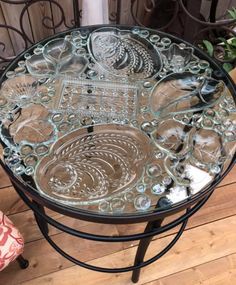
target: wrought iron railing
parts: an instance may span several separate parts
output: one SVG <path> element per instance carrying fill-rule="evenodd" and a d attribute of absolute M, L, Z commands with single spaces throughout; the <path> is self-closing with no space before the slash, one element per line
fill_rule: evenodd
<path fill-rule="evenodd" d="M 173 34 L 191 42 L 196 43 L 205 38 L 217 38 L 220 34 L 225 33 L 236 35 L 233 26 L 236 22 L 236 20 L 224 20 L 216 21 L 216 14 L 217 8 L 222 0 L 211 0 L 208 13 L 210 17 L 207 19 L 201 15 L 201 8 L 203 0 L 109 0 L 109 19 L 111 24 L 135 24 L 161 30 Z M 3 70 L 7 64 L 17 54 L 42 38 L 66 29 L 79 27 L 81 23 L 82 12 L 81 5 L 82 1 L 78 0 L 0 0 L 0 68 Z M 126 12 L 126 17 L 123 16 Z"/>

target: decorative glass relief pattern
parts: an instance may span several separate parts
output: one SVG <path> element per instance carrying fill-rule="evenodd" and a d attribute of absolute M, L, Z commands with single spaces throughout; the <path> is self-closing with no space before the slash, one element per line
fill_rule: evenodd
<path fill-rule="evenodd" d="M 135 185 L 142 175 L 145 165 L 149 158 L 151 152 L 151 148 L 148 137 L 144 133 L 133 128 L 122 125 L 114 124 L 105 124 L 76 130 L 61 138 L 54 144 L 49 154 L 44 157 L 36 169 L 35 176 L 35 180 L 38 185 L 40 190 L 50 196 L 54 196 L 57 199 L 66 200 L 73 203 L 82 204 L 96 203 L 102 199 L 111 199 L 115 194 L 125 192 L 131 187 Z"/>
<path fill-rule="evenodd" d="M 152 77 L 160 71 L 162 62 L 161 61 L 160 55 L 157 49 L 155 49 L 154 45 L 143 37 L 141 38 L 134 34 L 114 28 L 101 28 L 91 33 L 89 38 L 88 47 L 91 54 L 96 62 L 105 70 L 115 75 L 120 76 L 129 77 L 135 79 L 143 79 Z"/>
<path fill-rule="evenodd" d="M 171 207 L 201 192 L 217 177 L 224 173 L 232 159 L 236 145 L 236 107 L 233 95 L 217 75 L 217 70 L 203 58 L 199 58 L 195 53 L 194 48 L 182 43 L 175 43 L 170 38 L 150 30 L 135 27 L 130 30 L 107 27 L 96 29 L 79 29 L 39 45 L 19 58 L 18 65 L 7 72 L 0 90 L 0 135 L 2 147 L 2 159 L 16 175 L 33 185 L 35 190 L 48 199 L 76 208 L 108 214 L 121 214 L 151 211 Z"/>
<path fill-rule="evenodd" d="M 57 101 L 54 108 L 63 111 L 70 109 L 71 111 L 81 115 L 98 119 L 103 117 L 109 119 L 131 120 L 136 118 L 137 106 L 137 86 L 129 84 L 125 84 L 113 82 L 84 80 L 67 79 L 65 78 L 58 83 L 58 92 Z"/>

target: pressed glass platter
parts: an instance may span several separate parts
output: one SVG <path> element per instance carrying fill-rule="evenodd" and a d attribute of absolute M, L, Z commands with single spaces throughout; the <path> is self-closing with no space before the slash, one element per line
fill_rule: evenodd
<path fill-rule="evenodd" d="M 151 147 L 149 139 L 144 133 L 136 129 L 124 125 L 112 124 L 105 124 L 92 127 L 78 129 L 60 138 L 53 146 L 50 151 L 41 161 L 36 168 L 34 178 L 40 190 L 44 193 L 51 197 L 72 203 L 82 205 L 98 203 L 104 199 L 109 200 L 118 193 L 126 192 L 136 184 L 142 176 L 151 153 Z"/>

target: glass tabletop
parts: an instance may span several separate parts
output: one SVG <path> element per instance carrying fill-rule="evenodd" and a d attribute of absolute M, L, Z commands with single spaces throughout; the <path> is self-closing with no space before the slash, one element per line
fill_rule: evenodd
<path fill-rule="evenodd" d="M 172 37 L 155 31 L 138 27 L 131 28 L 104 26 L 77 29 L 44 41 L 23 54 L 8 68 L 3 77 L 0 92 L 0 131 L 2 163 L 8 167 L 21 183 L 28 183 L 32 189 L 47 200 L 70 208 L 108 215 L 143 214 L 173 207 L 200 194 L 226 171 L 234 156 L 236 144 L 236 108 L 231 83 L 214 62 L 190 45 Z"/>

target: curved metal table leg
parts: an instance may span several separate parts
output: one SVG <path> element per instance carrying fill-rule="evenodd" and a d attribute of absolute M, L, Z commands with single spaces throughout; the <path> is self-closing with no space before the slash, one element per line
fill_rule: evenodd
<path fill-rule="evenodd" d="M 22 255 L 19 255 L 16 260 L 17 260 L 18 263 L 21 268 L 22 269 L 26 269 L 29 265 L 29 261 L 25 259 Z"/>
<path fill-rule="evenodd" d="M 35 214 L 37 213 L 34 213 L 35 219 L 37 223 L 40 227 L 44 233 L 48 234 L 49 232 L 48 223 L 38 215 Z M 38 210 L 45 215 L 46 214 L 45 211 L 44 207 L 35 201 L 32 201 L 32 202 L 36 207 L 37 205 Z"/>
<path fill-rule="evenodd" d="M 141 240 L 140 241 L 137 250 L 134 263 L 134 266 L 141 264 L 143 261 L 147 250 L 150 243 L 152 239 L 152 235 L 151 237 L 145 238 Z M 162 219 L 151 222 L 147 222 L 149 223 L 147 224 L 144 232 L 149 232 L 160 227 L 162 222 L 163 222 L 163 219 Z M 133 283 L 137 283 L 138 282 L 141 270 L 141 268 L 140 268 L 133 270 L 132 277 L 132 279 L 131 277 Z"/>
<path fill-rule="evenodd" d="M 49 232 L 48 223 L 43 219 L 39 216 L 35 216 L 37 215 L 34 212 L 35 219 L 38 225 L 39 224 L 40 224 L 43 231 L 48 234 Z M 45 215 L 46 214 L 45 211 L 44 207 L 35 201 L 33 199 L 31 202 L 36 206 L 39 211 Z M 19 194 L 20 189 L 19 191 L 18 187 L 12 179 L 10 179 L 13 186 L 18 194 Z"/>

